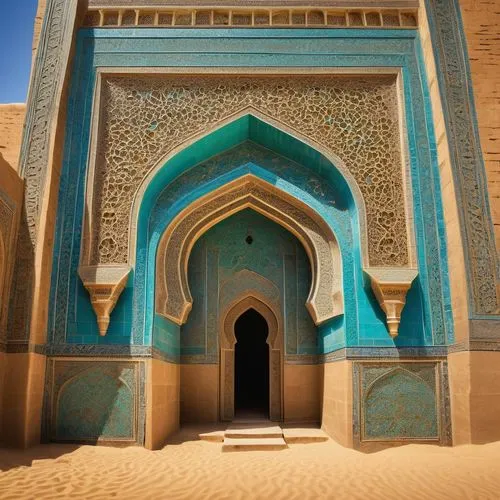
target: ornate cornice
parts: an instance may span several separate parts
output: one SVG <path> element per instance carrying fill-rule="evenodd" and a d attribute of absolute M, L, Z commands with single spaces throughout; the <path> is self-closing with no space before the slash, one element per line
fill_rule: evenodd
<path fill-rule="evenodd" d="M 235 7 L 239 8 L 256 7 L 318 7 L 337 8 L 341 7 L 362 8 L 417 8 L 419 4 L 418 0 L 245 0 L 241 1 L 235 0 L 89 0 L 88 4 L 90 8 L 99 7 L 160 7 L 164 8 L 173 7 L 212 7 L 216 8 L 221 7 Z"/>
<path fill-rule="evenodd" d="M 226 2 L 204 3 L 205 7 L 199 4 L 156 3 L 148 2 L 139 3 L 122 1 L 109 2 L 93 3 L 85 18 L 84 25 L 90 27 L 198 27 L 202 28 L 219 27 L 253 28 L 266 27 L 306 27 L 316 28 L 320 27 L 337 28 L 416 28 L 418 24 L 418 13 L 412 1 L 410 7 L 403 2 L 391 2 L 404 5 L 382 6 L 378 3 L 365 2 L 353 9 L 352 2 L 349 7 L 316 2 L 306 5 L 302 3 L 258 3 L 252 2 L 236 5 Z"/>

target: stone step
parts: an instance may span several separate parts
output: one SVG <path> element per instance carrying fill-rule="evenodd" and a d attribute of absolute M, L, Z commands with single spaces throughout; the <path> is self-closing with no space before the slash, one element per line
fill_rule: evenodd
<path fill-rule="evenodd" d="M 283 438 L 281 427 L 276 425 L 264 425 L 260 426 L 252 425 L 232 424 L 225 430 L 225 437 L 236 439 L 247 439 L 251 438 L 255 439 L 266 438 Z"/>
<path fill-rule="evenodd" d="M 222 442 L 224 441 L 224 437 L 225 431 L 223 430 L 217 430 L 215 431 L 209 432 L 205 432 L 201 433 L 198 435 L 200 440 L 202 440 L 212 442 Z"/>
<path fill-rule="evenodd" d="M 268 437 L 259 439 L 253 438 L 231 438 L 225 437 L 223 442 L 222 451 L 226 452 L 229 451 L 275 451 L 287 448 L 287 444 L 282 437 L 278 438 L 272 438 Z"/>
<path fill-rule="evenodd" d="M 310 443 L 323 442 L 328 440 L 329 436 L 325 432 L 318 428 L 296 427 L 291 428 L 283 428 L 282 430 L 284 439 L 287 444 L 306 444 Z"/>

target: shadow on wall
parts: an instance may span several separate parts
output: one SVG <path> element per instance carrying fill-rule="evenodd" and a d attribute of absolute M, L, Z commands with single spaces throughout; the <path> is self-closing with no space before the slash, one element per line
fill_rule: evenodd
<path fill-rule="evenodd" d="M 137 379 L 136 375 L 137 363 L 131 362 L 50 360 L 55 364 L 52 392 L 54 396 L 51 410 L 47 416 L 49 421 L 50 429 L 48 438 L 55 441 L 80 442 L 95 444 L 101 441 L 112 441 L 114 445 L 122 442 L 126 444 L 138 441 L 137 408 Z"/>

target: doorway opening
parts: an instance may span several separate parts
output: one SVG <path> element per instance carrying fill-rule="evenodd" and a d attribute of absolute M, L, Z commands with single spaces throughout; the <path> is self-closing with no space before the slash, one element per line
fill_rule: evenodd
<path fill-rule="evenodd" d="M 234 333 L 236 338 L 235 353 L 235 383 L 234 387 L 235 417 L 240 418 L 269 418 L 269 347 L 267 343 L 268 331 L 268 325 L 264 317 L 251 307 L 236 320 Z"/>

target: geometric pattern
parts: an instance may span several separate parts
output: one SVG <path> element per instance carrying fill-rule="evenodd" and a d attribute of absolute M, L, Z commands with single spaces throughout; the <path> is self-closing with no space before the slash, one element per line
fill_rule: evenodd
<path fill-rule="evenodd" d="M 102 79 L 100 102 L 99 136 L 96 142 L 95 166 L 88 196 L 92 196 L 89 242 L 85 239 L 84 257 L 91 265 L 126 263 L 128 258 L 129 220 L 134 197 L 148 173 L 172 152 L 194 137 L 212 130 L 240 112 L 253 109 L 300 135 L 308 138 L 343 161 L 362 193 L 367 213 L 369 262 L 373 266 L 403 266 L 409 263 L 402 156 L 399 126 L 399 108 L 395 75 L 380 75 L 345 77 L 295 75 L 291 77 L 198 76 L 124 77 L 105 75 Z"/>

